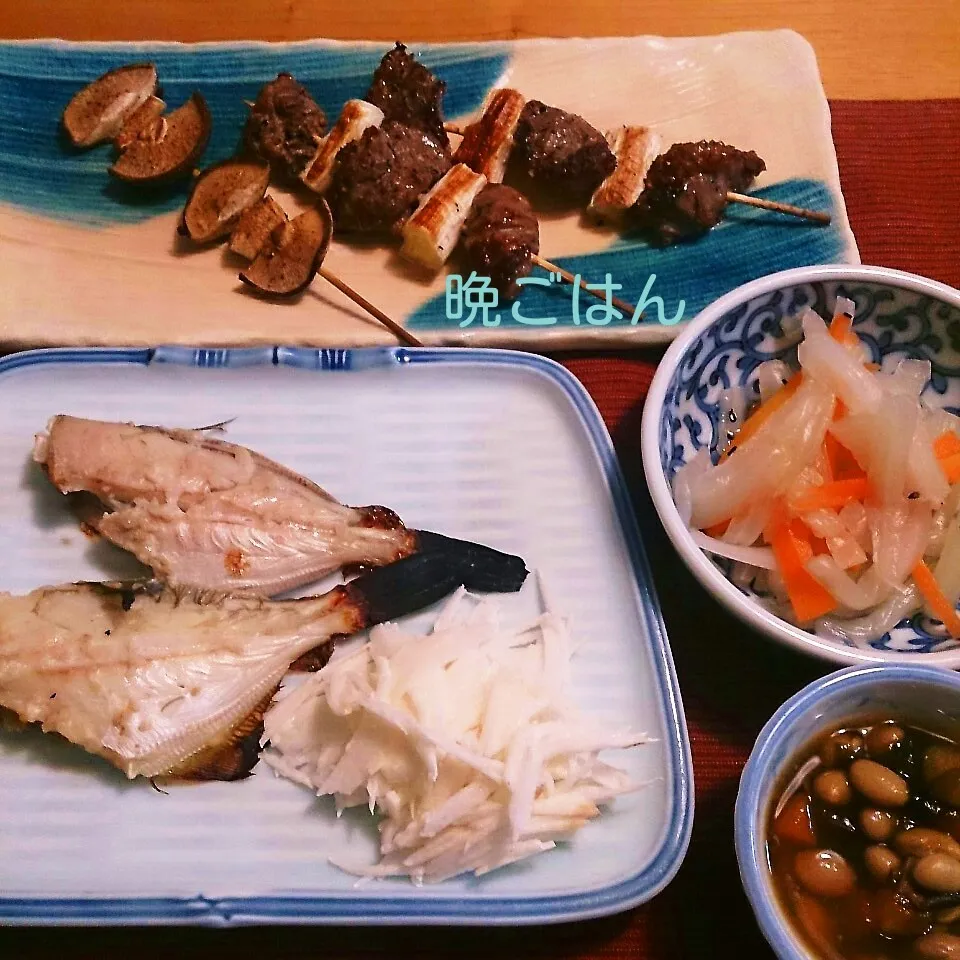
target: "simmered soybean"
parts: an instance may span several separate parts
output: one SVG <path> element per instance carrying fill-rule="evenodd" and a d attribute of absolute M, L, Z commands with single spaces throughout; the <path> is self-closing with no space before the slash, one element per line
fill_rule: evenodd
<path fill-rule="evenodd" d="M 796 759 L 795 771 L 813 756 L 820 761 L 784 806 L 784 814 L 770 825 L 768 852 L 775 883 L 812 956 L 861 960 L 952 960 L 960 960 L 960 745 L 895 718 L 832 731 Z"/>

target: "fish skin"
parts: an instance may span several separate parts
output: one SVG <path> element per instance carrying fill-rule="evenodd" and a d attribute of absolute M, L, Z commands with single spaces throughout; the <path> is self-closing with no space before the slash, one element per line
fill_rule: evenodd
<path fill-rule="evenodd" d="M 313 582 L 347 564 L 380 565 L 390 563 L 417 550 L 417 538 L 390 509 L 379 506 L 354 508 L 339 503 L 318 485 L 253 451 L 197 432 L 92 420 L 59 415 L 49 421 L 47 433 L 36 436 L 33 456 L 62 494 L 87 492 L 103 503 L 103 513 L 88 517 L 87 526 L 135 556 L 168 584 L 270 596 Z"/>

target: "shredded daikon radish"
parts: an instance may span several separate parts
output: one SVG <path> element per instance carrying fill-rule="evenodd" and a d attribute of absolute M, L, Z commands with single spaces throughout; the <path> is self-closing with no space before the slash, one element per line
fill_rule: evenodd
<path fill-rule="evenodd" d="M 823 618 L 816 623 L 816 633 L 820 636 L 856 646 L 863 646 L 883 636 L 903 619 L 911 615 L 920 609 L 921 603 L 919 592 L 913 583 L 899 588 L 885 601 L 864 617 L 844 620 L 833 616 Z"/>
<path fill-rule="evenodd" d="M 625 773 L 599 758 L 602 750 L 627 748 L 650 742 L 646 736 L 630 730 L 604 728 L 574 706 L 570 661 L 574 648 L 564 619 L 555 612 L 541 580 L 544 614 L 517 630 L 500 626 L 498 605 L 491 599 L 477 600 L 461 589 L 448 600 L 427 636 L 411 635 L 392 623 L 373 628 L 369 642 L 350 655 L 337 658 L 280 699 L 264 716 L 264 759 L 277 773 L 334 798 L 337 810 L 362 804 L 380 812 L 380 861 L 375 866 L 335 862 L 339 868 L 362 877 L 407 876 L 416 883 L 434 882 L 467 872 L 479 875 L 555 847 L 600 813 L 599 806 L 637 787 Z"/>
<path fill-rule="evenodd" d="M 804 338 L 797 351 L 801 368 L 811 377 L 822 382 L 832 391 L 839 395 L 850 410 L 857 412 L 876 409 L 882 397 L 882 390 L 874 375 L 867 371 L 858 357 L 831 338 L 824 322 L 816 313 L 808 308 L 802 315 Z"/>
<path fill-rule="evenodd" d="M 693 540 L 706 552 L 764 569 L 775 569 L 776 563 L 772 550 L 765 547 L 745 547 L 727 543 L 725 541 L 710 537 L 697 531 L 693 531 Z"/>
<path fill-rule="evenodd" d="M 960 495 L 958 493 L 952 518 L 948 521 L 942 547 L 935 569 L 935 575 L 941 589 L 949 601 L 955 605 L 960 597 L 960 501 Z M 954 500 L 954 494 L 960 490 L 960 484 L 957 484 L 950 498 Z"/>
<path fill-rule="evenodd" d="M 750 442 L 738 448 L 734 454 L 714 468 L 689 479 L 692 508 L 692 523 L 701 529 L 730 518 L 755 499 L 772 496 L 792 480 L 803 465 L 814 457 L 822 444 L 834 407 L 834 394 L 813 381 L 805 381 L 796 392 L 757 432 Z"/>
<path fill-rule="evenodd" d="M 728 543 L 746 546 L 752 545 L 761 535 L 764 528 L 769 521 L 772 510 L 772 500 L 761 500 L 748 505 L 746 509 L 734 516 L 721 539 Z"/>
<path fill-rule="evenodd" d="M 690 523 L 692 512 L 691 481 L 698 475 L 706 472 L 710 467 L 709 451 L 704 447 L 696 453 L 690 460 L 676 471 L 672 483 L 673 497 L 684 523 Z"/>
<path fill-rule="evenodd" d="M 755 371 L 761 402 L 768 400 L 785 385 L 791 374 L 789 367 L 781 360 L 770 360 L 760 364 Z"/>

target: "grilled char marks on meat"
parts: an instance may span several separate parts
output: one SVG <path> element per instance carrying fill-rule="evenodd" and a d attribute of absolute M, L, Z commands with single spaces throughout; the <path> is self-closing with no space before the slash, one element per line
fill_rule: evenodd
<path fill-rule="evenodd" d="M 393 120 L 430 134 L 437 142 L 446 146 L 448 141 L 444 130 L 442 104 L 446 84 L 408 53 L 404 45 L 398 42 L 395 47 L 384 56 L 375 72 L 371 86 L 364 99 L 382 109 L 386 121 Z"/>
<path fill-rule="evenodd" d="M 653 244 L 662 246 L 697 238 L 719 223 L 727 205 L 726 192 L 745 190 L 765 168 L 765 162 L 753 151 L 744 151 L 717 141 L 700 141 L 675 144 L 653 162 L 647 176 L 644 190 L 633 209 L 635 223 Z"/>
<path fill-rule="evenodd" d="M 530 100 L 521 113 L 515 134 L 515 154 L 526 173 L 532 180 L 562 193 L 570 199 L 571 203 L 588 199 L 601 182 L 615 170 L 616 159 L 603 135 L 581 117 L 547 105 L 537 100 Z"/>
<path fill-rule="evenodd" d="M 528 200 L 514 188 L 500 184 L 489 184 L 481 191 L 474 203 L 462 235 L 463 255 L 470 270 L 475 270 L 479 276 L 490 276 L 495 287 L 506 297 L 515 297 L 519 291 L 516 281 L 530 272 L 532 265 L 532 257 L 539 252 L 539 231 L 538 222 Z"/>
<path fill-rule="evenodd" d="M 451 160 L 445 141 L 439 141 L 426 132 L 395 121 L 386 121 L 382 126 L 368 128 L 360 139 L 344 147 L 339 153 L 328 197 L 337 228 L 345 231 L 383 233 L 389 231 L 414 211 L 421 195 L 430 189 L 450 168 Z"/>
<path fill-rule="evenodd" d="M 260 91 L 248 117 L 243 136 L 244 144 L 250 151 L 268 161 L 276 172 L 295 181 L 316 152 L 318 141 L 326 131 L 326 117 L 324 111 L 312 98 L 306 89 L 289 74 L 281 72 L 276 79 L 266 84 Z"/>

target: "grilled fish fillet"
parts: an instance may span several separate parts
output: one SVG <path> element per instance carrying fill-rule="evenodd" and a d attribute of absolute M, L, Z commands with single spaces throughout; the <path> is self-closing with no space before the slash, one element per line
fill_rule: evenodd
<path fill-rule="evenodd" d="M 272 595 L 309 583 L 348 564 L 385 565 L 417 550 L 417 537 L 387 507 L 346 507 L 309 480 L 248 449 L 195 432 L 81 419 L 62 415 L 52 419 L 45 434 L 37 435 L 33 456 L 62 493 L 88 492 L 104 505 L 104 513 L 85 518 L 93 529 L 153 569 L 155 576 L 168 584 L 238 593 Z"/>
<path fill-rule="evenodd" d="M 373 571 L 317 597 L 283 601 L 178 591 L 152 583 L 135 585 L 79 584 L 42 588 L 24 596 L 0 595 L 0 706 L 112 763 L 130 778 L 166 776 L 190 779 L 233 779 L 246 774 L 257 759 L 261 717 L 291 663 L 302 654 L 335 638 L 428 606 L 462 584 L 471 590 L 489 588 L 493 574 L 498 590 L 518 590 L 527 572 L 515 559 L 437 551 L 413 556 Z"/>

